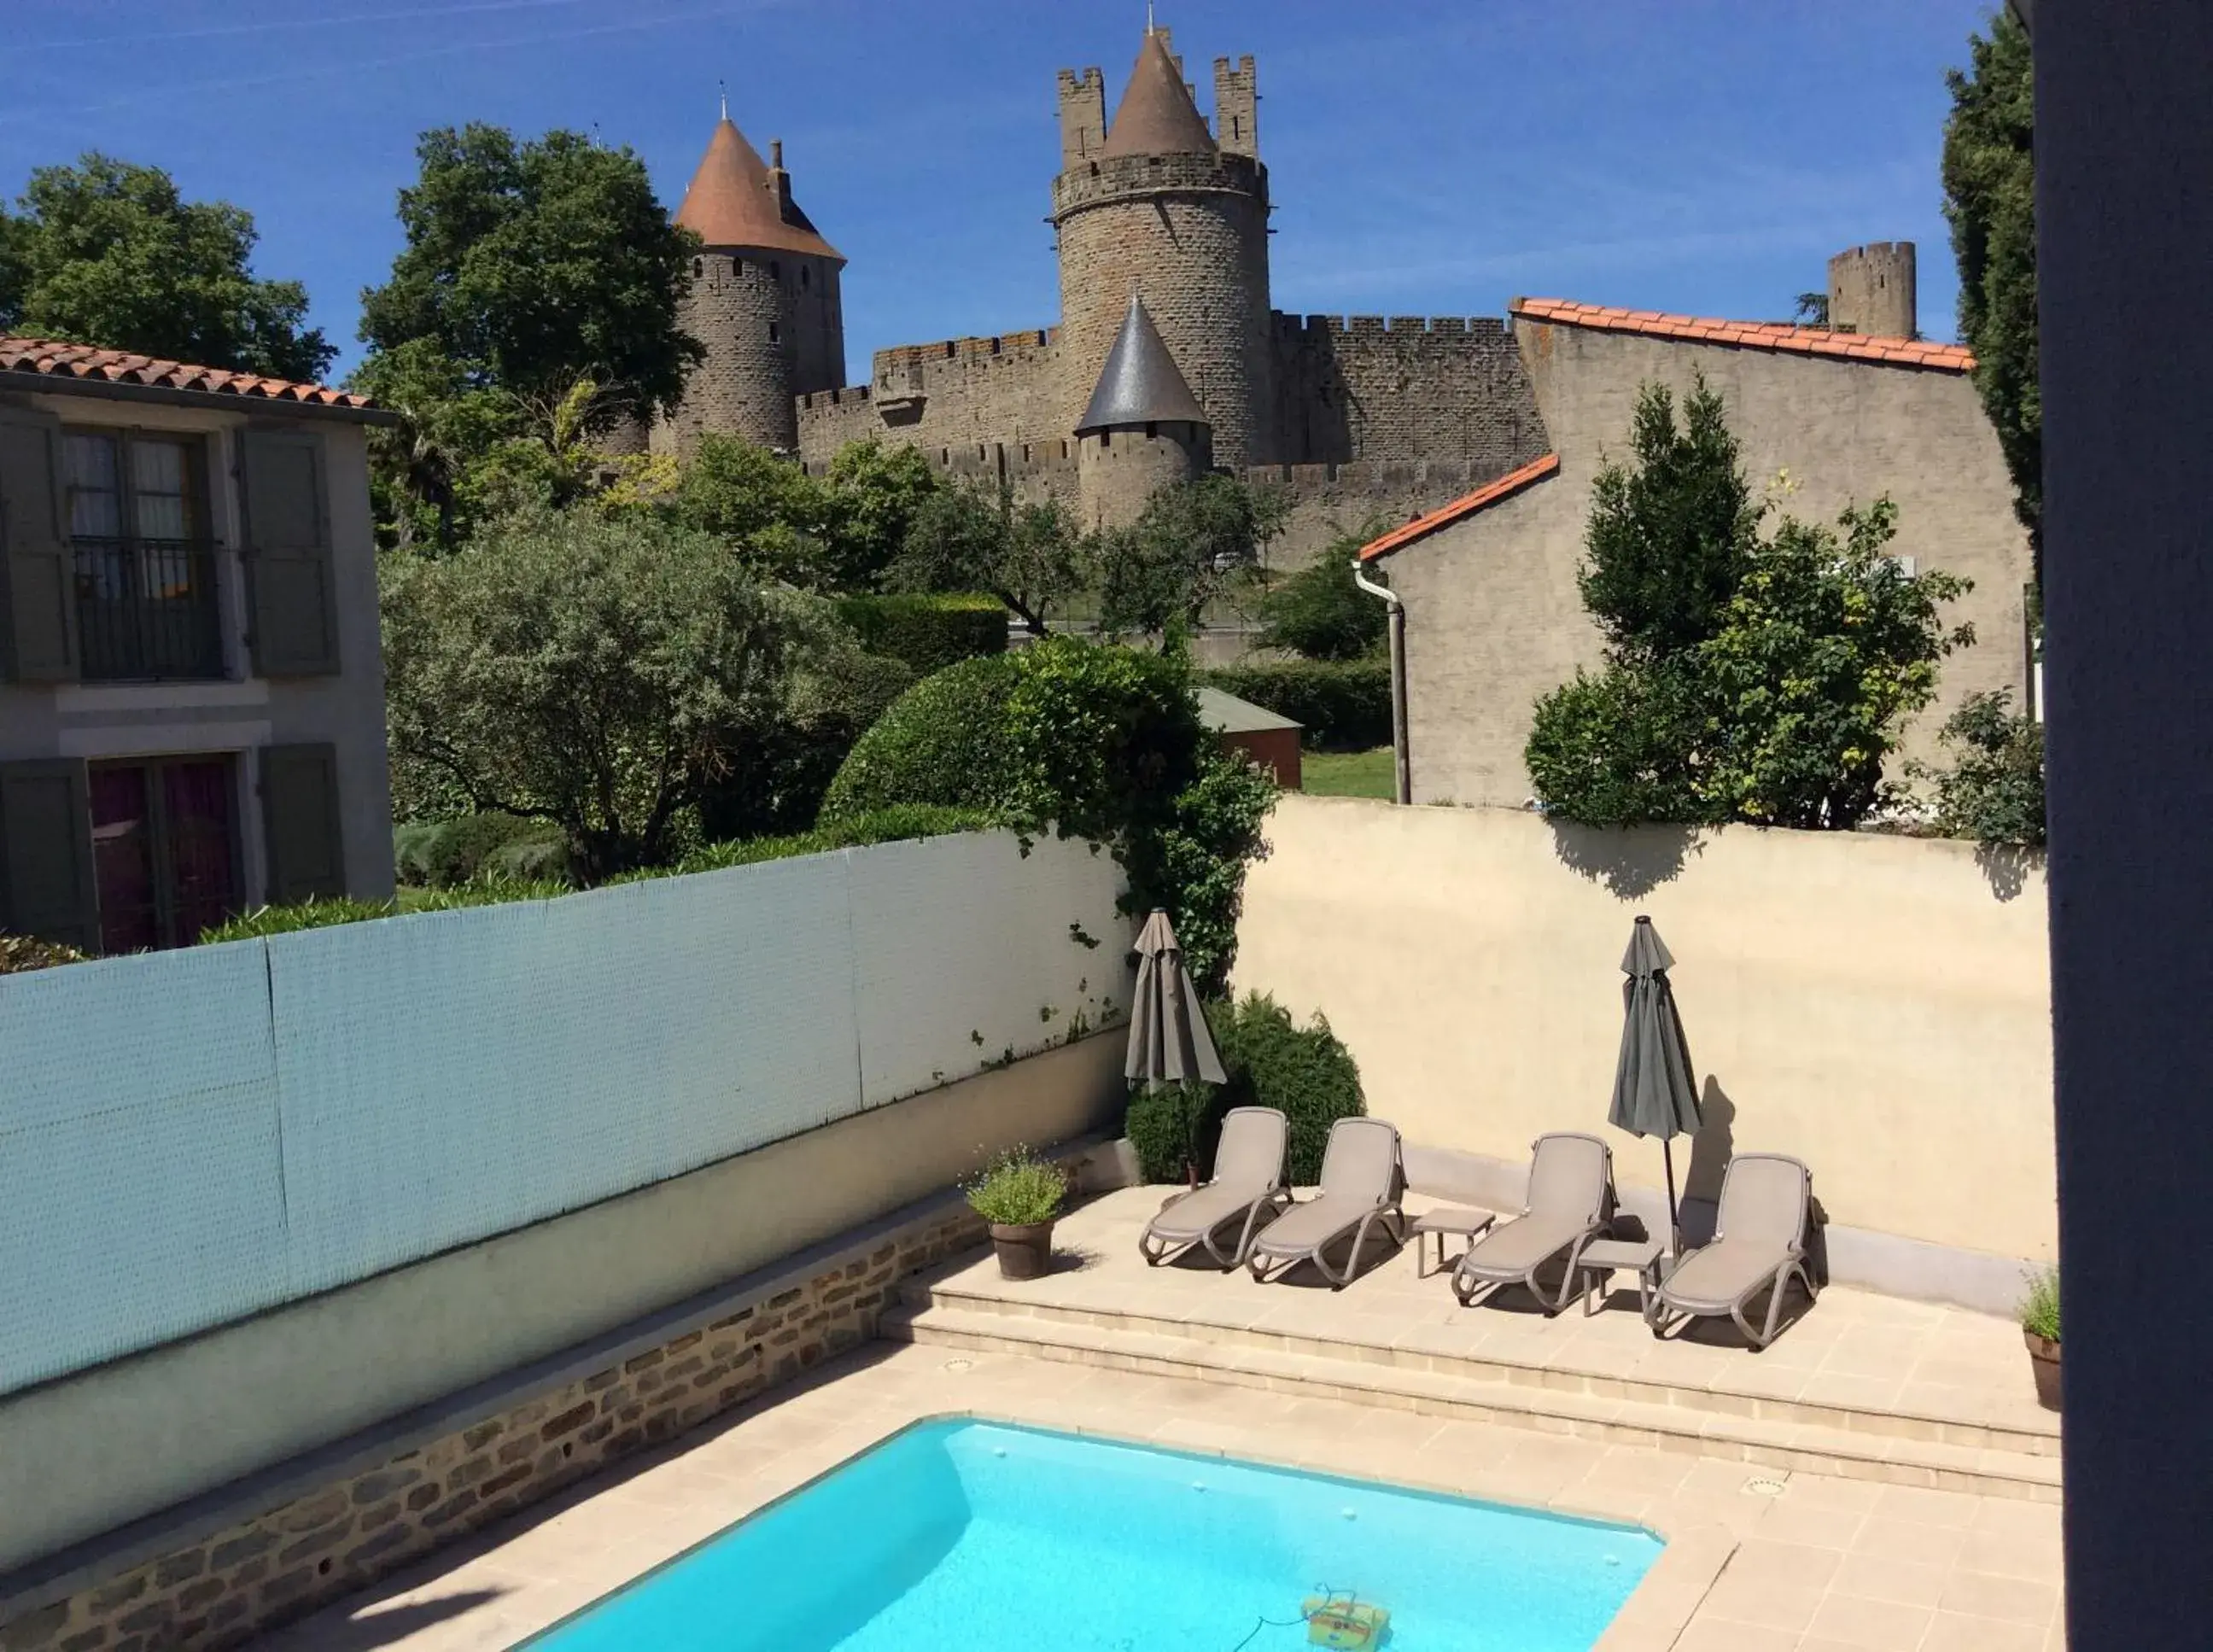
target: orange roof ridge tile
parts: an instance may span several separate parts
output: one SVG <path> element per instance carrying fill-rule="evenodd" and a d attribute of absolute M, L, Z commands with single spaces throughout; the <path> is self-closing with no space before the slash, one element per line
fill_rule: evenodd
<path fill-rule="evenodd" d="M 1795 325 L 1700 317 L 1594 305 L 1571 300 L 1515 297 L 1509 306 L 1510 315 L 1535 321 L 1692 342 L 1730 344 L 1965 374 L 1975 366 L 1972 352 L 1964 345 L 1850 333 Z"/>
<path fill-rule="evenodd" d="M 27 373 L 57 378 L 135 384 L 210 394 L 370 411 L 375 405 L 368 398 L 320 384 L 295 381 L 149 357 L 137 353 L 28 337 L 0 335 L 0 372 Z"/>
<path fill-rule="evenodd" d="M 1558 454 L 1547 454 L 1426 515 L 1420 515 L 1363 546 L 1357 555 L 1364 563 L 1393 552 L 1443 527 L 1463 519 L 1515 495 L 1531 485 L 1558 472 L 1561 465 Z"/>

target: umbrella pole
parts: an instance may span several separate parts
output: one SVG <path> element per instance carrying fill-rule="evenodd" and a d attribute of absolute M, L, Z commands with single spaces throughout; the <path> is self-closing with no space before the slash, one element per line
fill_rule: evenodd
<path fill-rule="evenodd" d="M 1671 1235 L 1671 1255 L 1680 1258 L 1680 1220 L 1674 1174 L 1672 1161 L 1672 1147 L 1670 1142 L 1663 1138 L 1663 1156 L 1667 1186 Z"/>

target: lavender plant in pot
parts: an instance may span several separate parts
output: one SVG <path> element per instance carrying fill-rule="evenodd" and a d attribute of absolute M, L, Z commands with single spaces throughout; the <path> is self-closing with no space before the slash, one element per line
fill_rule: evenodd
<path fill-rule="evenodd" d="M 2029 1276 L 2029 1289 L 2021 1305 L 2020 1316 L 2027 1350 L 2031 1356 L 2039 1401 L 2048 1409 L 2058 1410 L 2061 1403 L 2061 1341 L 2059 1303 L 2059 1275 L 2056 1267 L 2047 1267 Z"/>
<path fill-rule="evenodd" d="M 1062 1169 L 1021 1146 L 1002 1154 L 963 1189 L 968 1204 L 988 1224 L 1003 1277 L 1012 1280 L 1041 1277 L 1049 1269 L 1052 1228 L 1066 1194 L 1067 1180 Z"/>

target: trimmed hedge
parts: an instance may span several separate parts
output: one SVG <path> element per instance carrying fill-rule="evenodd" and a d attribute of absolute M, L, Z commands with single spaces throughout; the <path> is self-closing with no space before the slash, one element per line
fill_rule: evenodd
<path fill-rule="evenodd" d="M 965 659 L 1006 651 L 1009 612 L 997 598 L 978 594 L 904 594 L 845 596 L 837 600 L 837 612 L 868 651 L 901 661 L 923 678 Z"/>
<path fill-rule="evenodd" d="M 430 911 L 442 911 L 522 900 L 552 899 L 577 892 L 564 882 L 485 876 L 469 883 L 438 889 L 409 889 L 399 899 L 379 902 L 345 898 L 305 901 L 287 906 L 259 908 L 204 932 L 199 942 L 209 944 Z M 709 845 L 671 867 L 636 871 L 609 881 L 623 884 L 887 842 L 913 839 L 986 829 L 991 822 L 978 812 L 930 808 L 899 808 L 853 818 L 832 828 L 777 838 Z"/>
<path fill-rule="evenodd" d="M 1387 659 L 1365 659 L 1346 661 L 1302 661 L 1218 668 L 1204 673 L 1201 680 L 1221 690 L 1291 718 L 1302 725 L 1302 744 L 1314 748 L 1345 751 L 1365 750 L 1390 743 L 1392 736 L 1391 686 Z"/>
<path fill-rule="evenodd" d="M 875 810 L 905 803 L 989 810 L 1003 803 L 1010 781 L 1005 710 L 1018 681 L 1017 655 L 999 653 L 966 660 L 937 672 L 905 692 L 857 741 L 826 789 L 817 820 L 818 826 L 832 826 Z"/>

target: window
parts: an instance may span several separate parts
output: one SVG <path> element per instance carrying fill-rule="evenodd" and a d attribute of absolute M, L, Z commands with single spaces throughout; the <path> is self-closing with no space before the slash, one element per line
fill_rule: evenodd
<path fill-rule="evenodd" d="M 781 277 L 780 262 L 771 260 L 769 265 L 769 270 L 771 279 L 780 281 Z"/>
<path fill-rule="evenodd" d="M 810 267 L 802 265 L 800 271 L 800 283 L 803 290 L 808 289 L 810 283 Z"/>
<path fill-rule="evenodd" d="M 770 342 L 774 343 L 779 342 L 780 337 L 779 324 L 772 320 L 768 326 L 768 338 Z"/>
<path fill-rule="evenodd" d="M 696 257 L 692 261 L 692 274 L 695 279 L 701 277 L 704 274 L 704 259 Z"/>
<path fill-rule="evenodd" d="M 92 835 L 103 952 L 110 954 L 193 944 L 204 930 L 238 910 L 234 765 L 228 756 L 196 755 L 139 761 L 94 763 L 88 766 Z"/>
<path fill-rule="evenodd" d="M 1148 420 L 1145 425 L 1145 430 L 1146 437 L 1149 440 L 1157 439 L 1159 435 L 1157 422 Z"/>
<path fill-rule="evenodd" d="M 223 666 L 212 543 L 208 537 L 201 445 L 192 439 L 119 431 L 72 430 L 66 433 L 67 481 L 84 678 L 90 680 L 220 678 Z"/>

